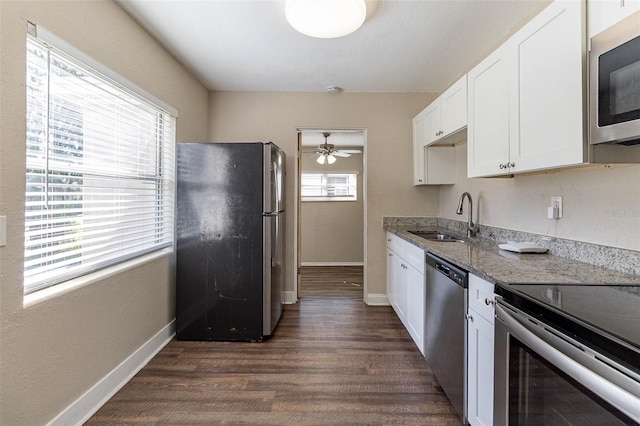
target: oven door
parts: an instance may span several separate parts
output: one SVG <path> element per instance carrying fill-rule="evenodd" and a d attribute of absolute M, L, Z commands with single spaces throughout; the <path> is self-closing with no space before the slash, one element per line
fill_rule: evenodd
<path fill-rule="evenodd" d="M 591 143 L 596 144 L 606 142 L 619 142 L 625 144 L 631 144 L 640 143 L 640 29 L 638 24 L 640 20 L 640 12 L 637 12 L 614 26 L 593 37 L 591 41 L 590 64 L 590 100 Z"/>
<path fill-rule="evenodd" d="M 640 381 L 636 374 L 565 336 L 543 324 L 526 314 L 499 301 L 496 307 L 495 338 L 495 382 L 494 419 L 495 425 L 634 425 L 640 423 Z"/>

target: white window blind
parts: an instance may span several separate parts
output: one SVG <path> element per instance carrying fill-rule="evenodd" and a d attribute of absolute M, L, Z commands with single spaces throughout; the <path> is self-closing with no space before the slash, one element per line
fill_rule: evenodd
<path fill-rule="evenodd" d="M 353 173 L 330 173 L 308 172 L 303 172 L 301 176 L 301 193 L 303 201 L 357 201 L 357 174 Z"/>
<path fill-rule="evenodd" d="M 27 161 L 25 221 L 24 288 L 26 294 L 172 244 L 174 216 L 174 178 L 175 116 L 146 99 L 39 39 L 29 36 L 27 40 L 27 113 L 26 157 Z"/>

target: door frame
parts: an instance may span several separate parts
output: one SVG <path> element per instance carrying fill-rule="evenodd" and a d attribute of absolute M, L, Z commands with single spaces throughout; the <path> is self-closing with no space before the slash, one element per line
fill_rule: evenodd
<path fill-rule="evenodd" d="M 295 168 L 296 172 L 294 182 L 295 193 L 294 216 L 295 225 L 294 228 L 294 239 L 295 243 L 293 280 L 294 284 L 292 304 L 299 301 L 301 288 L 300 283 L 301 255 L 301 227 L 302 223 L 301 214 L 301 184 L 300 179 L 302 168 L 302 131 L 357 131 L 363 133 L 362 176 L 363 223 L 363 301 L 367 304 L 368 296 L 368 279 L 367 267 L 368 263 L 367 248 L 368 244 L 367 237 L 368 210 L 367 185 L 367 128 L 325 126 L 327 127 L 296 127 L 297 147 L 295 158 Z"/>

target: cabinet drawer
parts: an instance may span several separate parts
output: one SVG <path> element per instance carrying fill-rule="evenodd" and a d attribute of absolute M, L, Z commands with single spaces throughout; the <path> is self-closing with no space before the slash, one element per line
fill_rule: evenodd
<path fill-rule="evenodd" d="M 472 274 L 469 274 L 468 292 L 469 304 L 469 309 L 473 310 L 492 324 L 494 324 L 494 302 L 495 304 L 494 284 L 480 278 Z"/>
<path fill-rule="evenodd" d="M 387 247 L 394 251 L 410 265 L 416 269 L 419 273 L 424 274 L 425 263 L 424 250 L 401 238 L 389 232 L 387 234 Z"/>

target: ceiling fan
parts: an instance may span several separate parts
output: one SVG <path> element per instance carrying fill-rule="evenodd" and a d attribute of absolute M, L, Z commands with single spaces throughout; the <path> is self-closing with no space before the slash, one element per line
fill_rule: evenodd
<path fill-rule="evenodd" d="M 329 144 L 327 139 L 332 133 L 326 132 L 322 132 L 325 139 L 325 142 L 317 147 L 315 151 L 317 157 L 316 161 L 320 164 L 324 164 L 326 163 L 331 164 L 335 163 L 337 157 L 349 157 L 355 153 L 361 153 L 361 150 L 337 150 L 333 144 Z"/>

